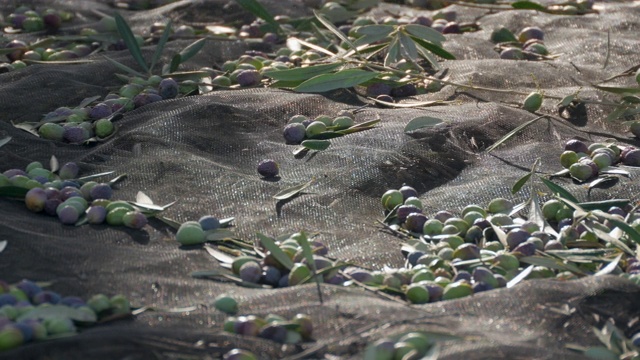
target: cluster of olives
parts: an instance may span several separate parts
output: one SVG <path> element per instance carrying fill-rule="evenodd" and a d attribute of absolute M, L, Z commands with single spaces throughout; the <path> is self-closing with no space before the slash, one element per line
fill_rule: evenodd
<path fill-rule="evenodd" d="M 425 333 L 413 331 L 393 338 L 389 337 L 378 340 L 366 346 L 363 360 L 381 360 L 404 359 L 418 359 L 425 358 L 429 350 L 434 344 L 434 340 L 429 338 Z"/>
<path fill-rule="evenodd" d="M 182 92 L 193 90 L 188 84 L 185 88 L 172 78 L 163 78 L 157 75 L 153 75 L 146 79 L 135 77 L 127 84 L 122 86 L 117 93 L 108 94 L 100 101 L 87 106 L 74 108 L 62 107 L 45 114 L 37 133 L 44 139 L 67 142 L 73 144 L 82 144 L 92 139 L 103 140 L 113 134 L 115 130 L 113 119 L 115 115 L 135 109 L 157 101 L 174 98 Z"/>
<path fill-rule="evenodd" d="M 570 0 L 560 4 L 547 6 L 548 11 L 555 14 L 568 15 L 579 15 L 588 13 L 592 10 L 595 0 Z"/>
<path fill-rule="evenodd" d="M 176 240 L 183 245 L 194 245 L 201 244 L 207 241 L 206 237 L 208 232 L 212 232 L 218 230 L 221 226 L 220 220 L 216 217 L 212 215 L 206 215 L 201 217 L 198 221 L 187 221 L 181 224 L 176 234 Z"/>
<path fill-rule="evenodd" d="M 640 166 L 640 150 L 630 146 L 620 146 L 614 143 L 593 143 L 588 146 L 580 140 L 572 139 L 565 144 L 565 150 L 560 157 L 560 162 L 563 167 L 569 171 L 570 176 L 579 181 L 585 181 L 597 177 L 600 171 L 613 165 L 620 164 L 630 166 Z"/>
<path fill-rule="evenodd" d="M 9 285 L 0 279 L 0 351 L 11 349 L 32 341 L 42 340 L 52 336 L 73 334 L 77 332 L 77 325 L 86 325 L 111 316 L 130 314 L 131 308 L 128 299 L 122 295 L 116 295 L 110 298 L 103 294 L 94 295 L 86 301 L 76 296 L 69 296 L 63 297 L 58 293 L 43 289 L 35 282 L 25 279 L 14 285 Z M 48 315 L 42 311 L 51 306 L 63 306 L 71 308 L 77 313 L 82 314 L 81 321 L 68 317 L 61 311 Z"/>
<path fill-rule="evenodd" d="M 63 21 L 68 21 L 72 19 L 73 13 L 62 12 L 52 9 L 46 9 L 41 12 L 39 12 L 26 6 L 20 6 L 13 11 L 7 18 L 8 23 L 11 25 L 13 29 L 19 29 L 26 32 L 32 32 L 46 30 L 55 31 L 60 27 Z"/>
<path fill-rule="evenodd" d="M 313 325 L 311 318 L 305 314 L 297 314 L 288 320 L 281 316 L 273 314 L 270 314 L 263 318 L 253 315 L 234 317 L 230 317 L 225 321 L 224 326 L 225 331 L 237 334 L 251 336 L 255 336 L 284 344 L 296 344 L 312 339 Z"/>
<path fill-rule="evenodd" d="M 290 269 L 270 252 L 266 253 L 265 257 L 261 259 L 251 256 L 242 256 L 235 258 L 231 264 L 231 270 L 244 282 L 267 285 L 278 288 L 297 285 L 313 280 L 312 269 L 305 257 L 299 241 L 304 235 L 296 233 L 284 240 L 276 243 L 282 251 L 294 264 Z M 340 274 L 333 261 L 327 258 L 328 248 L 321 242 L 314 240 L 309 242 L 313 252 L 313 261 L 317 274 L 317 280 L 327 283 L 336 284 L 343 284 L 346 279 Z"/>
<path fill-rule="evenodd" d="M 502 198 L 493 199 L 486 208 L 476 205 L 467 205 L 458 216 L 447 210 L 437 212 L 431 219 L 423 213 L 421 202 L 415 189 L 409 186 L 403 187 L 385 192 L 381 200 L 387 216 L 385 220 L 392 229 L 403 232 L 417 239 L 413 246 L 404 251 L 407 261 L 407 268 L 373 272 L 361 269 L 346 269 L 346 273 L 356 280 L 366 284 L 404 293 L 408 300 L 414 303 L 422 303 L 461 297 L 503 286 L 521 272 L 526 263 L 521 263 L 519 259 L 543 252 L 585 246 L 596 241 L 606 248 L 614 245 L 600 239 L 591 227 L 582 222 L 575 222 L 574 210 L 558 200 L 549 200 L 542 207 L 543 215 L 558 234 L 554 235 L 544 231 L 536 224 L 519 217 L 510 216 L 514 206 L 509 200 Z M 541 278 L 554 277 L 566 279 L 575 277 L 571 272 L 561 272 L 537 265 L 527 278 Z M 636 258 L 630 257 L 620 263 L 615 273 L 633 277 L 637 281 L 638 267 Z M 607 213 L 623 222 L 628 212 L 618 207 L 611 207 Z M 598 229 L 608 233 L 616 226 L 601 215 Z M 586 273 L 594 273 L 597 269 L 597 263 L 575 265 Z M 640 230 L 640 216 L 634 215 L 631 226 Z M 506 234 L 502 242 L 496 232 L 496 227 Z"/>
<path fill-rule="evenodd" d="M 353 113 L 347 110 L 342 110 L 334 117 L 327 115 L 320 115 L 312 119 L 304 115 L 299 114 L 291 117 L 288 122 L 283 131 L 283 136 L 287 144 L 298 144 L 307 139 L 319 139 L 326 138 L 326 135 L 337 131 L 346 129 L 353 126 L 355 117 Z"/>
<path fill-rule="evenodd" d="M 548 58 L 549 52 L 544 43 L 544 32 L 538 27 L 533 26 L 522 29 L 517 36 L 505 28 L 500 28 L 493 31 L 491 35 L 491 41 L 497 44 L 496 48 L 500 53 L 500 59 L 519 60 L 542 60 Z"/>
<path fill-rule="evenodd" d="M 222 68 L 223 74 L 215 76 L 212 81 L 212 85 L 220 87 L 229 87 L 233 85 L 238 85 L 242 87 L 254 86 L 261 84 L 263 77 L 263 71 L 276 68 L 279 69 L 286 69 L 290 68 L 286 64 L 269 59 L 266 54 L 257 54 L 254 56 L 246 54 L 235 60 L 229 60 L 222 64 Z"/>

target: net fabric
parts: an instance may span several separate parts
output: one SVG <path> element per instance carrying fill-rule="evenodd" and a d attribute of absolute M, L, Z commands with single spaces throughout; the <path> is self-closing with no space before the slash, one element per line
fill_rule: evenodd
<path fill-rule="evenodd" d="M 22 168 L 31 161 L 47 162 L 52 153 L 62 161 L 78 161 L 86 174 L 112 170 L 129 176 L 115 191 L 119 199 L 132 199 L 142 190 L 160 205 L 179 200 L 166 214 L 178 221 L 194 220 L 204 214 L 236 217 L 236 235 L 252 240 L 258 231 L 274 236 L 303 229 L 319 233 L 331 256 L 373 269 L 403 266 L 399 240 L 375 224 L 382 216 L 378 198 L 386 190 L 406 183 L 416 187 L 429 215 L 445 208 L 456 212 L 472 202 L 483 205 L 496 196 L 525 200 L 527 193 L 510 195 L 511 186 L 540 157 L 542 172 L 559 170 L 558 157 L 565 139 L 577 136 L 596 141 L 612 137 L 625 144 L 636 144 L 620 124 L 603 121 L 610 109 L 596 104 L 587 106 L 587 121 L 540 120 L 488 156 L 480 151 L 533 116 L 516 106 L 524 96 L 444 87 L 440 92 L 419 96 L 417 100 L 449 100 L 454 104 L 423 109 L 385 109 L 370 107 L 356 115 L 357 122 L 381 119 L 380 128 L 332 140 L 332 147 L 311 158 L 295 159 L 280 134 L 289 117 L 300 113 L 311 116 L 358 108 L 367 103 L 360 89 L 336 91 L 328 94 L 300 94 L 271 88 L 223 91 L 151 104 L 124 115 L 115 138 L 88 148 L 45 141 L 12 127 L 12 123 L 40 120 L 43 114 L 60 106 L 75 106 L 86 97 L 105 94 L 121 84 L 114 76 L 116 68 L 98 54 L 87 64 L 36 66 L 0 75 L 1 135 L 14 138 L 0 150 L 2 169 Z M 358 289 L 322 285 L 324 303 L 319 305 L 315 285 L 260 291 L 188 276 L 192 271 L 221 268 L 217 262 L 200 249 L 179 249 L 168 226 L 155 221 L 142 232 L 113 227 L 68 227 L 51 218 L 33 215 L 21 203 L 0 198 L 0 238 L 9 241 L 0 263 L 0 278 L 13 282 L 25 278 L 53 282 L 52 290 L 86 297 L 95 293 L 124 293 L 135 304 L 157 307 L 131 320 L 96 326 L 75 337 L 28 345 L 0 354 L 0 358 L 171 358 L 183 354 L 213 358 L 238 345 L 273 359 L 306 352 L 311 359 L 329 356 L 360 358 L 366 342 L 410 330 L 449 333 L 469 340 L 442 342 L 440 359 L 581 358 L 565 348 L 565 344 L 599 345 L 591 327 L 612 316 L 630 336 L 635 331 L 624 321 L 638 316 L 639 288 L 610 275 L 570 282 L 528 281 L 512 289 L 496 290 L 460 300 L 409 307 Z M 460 60 L 443 62 L 454 82 L 528 92 L 538 86 L 548 95 L 563 96 L 638 64 L 635 35 L 639 23 L 638 8 L 631 4 L 603 3 L 601 15 L 562 17 L 526 11 L 505 12 L 479 17 L 482 31 L 461 35 L 447 35 L 445 47 Z M 245 314 L 277 313 L 288 317 L 303 311 L 314 319 L 316 342 L 285 348 L 265 340 L 230 335 L 222 331 L 223 315 L 210 307 L 211 299 L 225 291 L 237 297 Z M 550 52 L 563 55 L 550 62 L 501 61 L 487 38 L 494 27 L 507 26 L 513 31 L 532 25 L 543 27 Z M 185 2 L 160 9 L 124 14 L 130 16 L 134 30 L 146 31 L 154 21 L 169 18 L 200 23 L 247 17 L 222 1 Z M 184 65 L 186 70 L 217 66 L 250 50 L 270 50 L 259 44 L 210 40 L 201 53 Z M 591 191 L 591 199 L 628 198 L 638 194 L 637 170 L 629 169 L 633 176 L 615 187 Z M 255 172 L 256 162 L 268 157 L 280 162 L 282 179 L 276 183 L 260 180 Z M 422 114 L 446 119 L 445 126 L 403 134 L 407 121 Z M 271 196 L 281 189 L 313 179 L 317 179 L 305 194 L 287 202 L 277 203 Z M 309 14 L 309 8 L 264 1 L 274 13 Z M 61 1 L 56 3 L 98 21 L 85 2 Z M 480 15 L 479 11 L 452 5 L 462 19 L 472 21 Z M 405 7 L 385 4 L 371 14 L 393 11 L 418 12 Z M 135 64 L 126 51 L 108 55 L 133 68 Z M 585 87 L 580 95 L 605 100 L 610 96 Z M 166 54 L 176 53 L 191 41 L 169 42 Z M 567 181 L 561 184 L 584 199 L 586 189 Z M 194 304 L 202 304 L 187 314 L 167 310 Z M 607 31 L 612 31 L 608 64 L 604 70 Z M 546 100 L 542 110 L 553 113 L 556 100 Z M 96 8 L 106 13 L 111 9 L 102 3 Z M 151 45 L 144 54 L 154 53 Z"/>

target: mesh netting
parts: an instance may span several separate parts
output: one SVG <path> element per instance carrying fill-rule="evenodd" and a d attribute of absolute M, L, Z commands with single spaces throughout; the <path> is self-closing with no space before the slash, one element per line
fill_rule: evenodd
<path fill-rule="evenodd" d="M 378 128 L 334 139 L 330 148 L 311 157 L 295 158 L 282 138 L 282 129 L 292 115 L 332 114 L 371 103 L 357 90 L 340 90 L 325 94 L 303 94 L 268 88 L 221 91 L 154 103 L 124 114 L 114 138 L 85 147 L 44 140 L 13 127 L 11 123 L 36 122 L 46 113 L 60 106 L 76 106 L 86 97 L 105 94 L 122 84 L 114 75 L 119 70 L 99 54 L 88 58 L 93 62 L 73 65 L 36 65 L 0 75 L 0 135 L 13 137 L 0 151 L 2 170 L 25 167 L 31 160 L 46 163 L 53 154 L 62 162 L 77 161 L 84 175 L 107 171 L 128 175 L 115 191 L 118 199 L 133 199 L 140 190 L 160 205 L 178 200 L 165 214 L 179 222 L 196 219 L 205 214 L 236 218 L 234 232 L 240 238 L 253 240 L 257 231 L 273 236 L 304 230 L 319 233 L 331 256 L 367 268 L 402 267 L 401 241 L 374 222 L 382 217 L 379 197 L 385 190 L 409 184 L 418 190 L 427 215 L 445 209 L 457 212 L 470 203 L 485 205 L 496 196 L 524 201 L 527 191 L 512 196 L 509 189 L 540 157 L 542 173 L 555 173 L 564 141 L 575 136 L 593 141 L 611 138 L 622 144 L 638 145 L 619 123 L 604 121 L 611 108 L 589 103 L 585 120 L 539 120 L 489 155 L 481 151 L 533 116 L 518 107 L 523 95 L 456 89 L 447 85 L 439 92 L 415 97 L 419 100 L 447 100 L 453 103 L 424 109 L 366 107 L 356 115 L 356 122 L 382 119 Z M 8 247 L 0 255 L 0 278 L 13 283 L 25 278 L 52 283 L 50 289 L 69 295 L 124 294 L 135 304 L 157 308 L 129 319 L 92 327 L 73 337 L 29 344 L 1 354 L 0 358 L 43 359 L 94 359 L 217 358 L 233 347 L 247 348 L 264 358 L 359 358 L 370 341 L 411 330 L 454 335 L 440 342 L 440 359 L 580 359 L 583 355 L 567 349 L 566 345 L 600 346 L 591 328 L 611 318 L 630 336 L 636 332 L 627 322 L 640 314 L 640 290 L 629 281 L 613 276 L 592 277 L 574 281 L 530 280 L 510 289 L 493 290 L 463 299 L 411 307 L 363 289 L 321 285 L 324 301 L 319 303 L 315 284 L 278 289 L 249 289 L 227 282 L 191 278 L 193 271 L 222 269 L 202 248 L 178 248 L 173 229 L 155 220 L 142 231 L 107 226 L 63 226 L 54 218 L 34 215 L 19 201 L 0 199 L 0 240 L 8 240 Z M 445 62 L 451 81 L 527 93 L 538 86 L 546 95 L 563 96 L 579 91 L 582 98 L 606 100 L 608 95 L 586 87 L 640 63 L 637 36 L 640 25 L 640 7 L 635 3 L 598 3 L 599 14 L 560 16 L 528 11 L 509 11 L 491 14 L 461 6 L 450 6 L 462 21 L 479 21 L 480 32 L 448 35 L 444 47 L 459 59 Z M 223 292 L 238 298 L 243 314 L 310 314 L 314 323 L 314 342 L 285 346 L 265 340 L 228 334 L 221 330 L 226 316 L 210 306 L 212 299 Z M 134 12 L 121 11 L 137 32 L 147 31 L 153 22 L 170 19 L 192 25 L 253 20 L 232 1 L 182 1 L 158 9 Z M 553 61 L 501 61 L 488 40 L 492 30 L 503 25 L 515 31 L 533 24 L 545 30 L 549 52 L 562 55 Z M 183 70 L 215 67 L 252 49 L 270 50 L 264 45 L 239 41 L 210 40 Z M 80 13 L 68 29 L 74 30 L 99 19 L 94 10 L 110 14 L 114 9 L 105 4 L 83 1 L 34 2 Z M 632 198 L 640 190 L 635 169 L 629 168 L 631 175 L 612 188 L 591 190 L 590 199 Z M 274 14 L 311 15 L 311 9 L 298 1 L 262 1 Z M 446 120 L 445 126 L 404 134 L 407 121 L 423 114 Z M 260 180 L 255 171 L 257 161 L 268 158 L 278 161 L 282 179 L 276 182 Z M 278 203 L 271 197 L 282 189 L 313 179 L 317 180 L 303 195 Z M 372 15 L 431 13 L 402 6 L 382 3 Z M 588 190 L 566 179 L 557 181 L 584 200 Z M 110 57 L 132 67 L 137 66 L 127 51 L 111 52 Z M 169 41 L 165 54 L 175 54 L 192 40 Z M 546 100 L 541 111 L 555 113 L 555 100 Z M 192 312 L 172 312 L 165 309 L 193 306 Z M 5 3 L 0 8 L 5 15 L 13 8 Z M 155 47 L 143 49 L 150 56 Z"/>

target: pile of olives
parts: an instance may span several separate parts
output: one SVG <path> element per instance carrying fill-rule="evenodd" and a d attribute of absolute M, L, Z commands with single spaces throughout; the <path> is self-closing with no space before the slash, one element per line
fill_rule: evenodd
<path fill-rule="evenodd" d="M 640 166 L 640 151 L 632 146 L 624 146 L 613 143 L 593 143 L 587 146 L 583 141 L 572 139 L 565 143 L 565 150 L 560 157 L 560 162 L 563 167 L 569 171 L 570 176 L 579 181 L 586 181 L 597 177 L 600 172 L 614 165 Z"/>
<path fill-rule="evenodd" d="M 291 117 L 288 122 L 283 131 L 283 136 L 287 144 L 298 144 L 307 139 L 321 139 L 331 137 L 335 131 L 343 130 L 348 128 L 354 126 L 354 113 L 343 109 L 334 117 L 327 115 L 320 115 L 312 119 L 304 115 L 299 114 Z"/>
<path fill-rule="evenodd" d="M 421 332 L 414 331 L 394 337 L 386 337 L 370 344 L 366 347 L 363 360 L 419 359 L 425 358 L 435 342 L 433 339 L 429 339 L 428 335 Z"/>
<path fill-rule="evenodd" d="M 253 315 L 234 317 L 229 317 L 224 324 L 224 330 L 236 334 L 251 336 L 255 336 L 284 344 L 295 344 L 312 340 L 313 324 L 311 318 L 305 314 L 297 314 L 288 320 L 281 316 L 273 314 L 270 314 L 263 318 Z"/>
<path fill-rule="evenodd" d="M 60 27 L 63 21 L 69 21 L 73 18 L 73 13 L 62 12 L 52 9 L 46 9 L 41 12 L 28 7 L 29 6 L 19 6 L 6 18 L 13 29 L 18 29 L 27 32 L 32 32 L 45 30 L 54 31 Z"/>
<path fill-rule="evenodd" d="M 206 215 L 201 217 L 198 221 L 187 221 L 181 224 L 178 229 L 176 235 L 176 240 L 182 245 L 194 245 L 201 244 L 207 241 L 207 234 L 215 232 L 225 226 L 218 218 L 212 215 Z"/>
<path fill-rule="evenodd" d="M 510 30 L 503 27 L 493 31 L 491 35 L 491 41 L 497 44 L 496 47 L 500 54 L 500 59 L 519 60 L 543 60 L 548 59 L 549 52 L 544 43 L 544 32 L 538 27 L 533 26 L 522 29 L 516 37 Z"/>
<path fill-rule="evenodd" d="M 458 215 L 446 210 L 439 211 L 431 217 L 424 214 L 422 204 L 415 189 L 406 185 L 398 189 L 387 190 L 380 199 L 385 210 L 387 227 L 411 237 L 402 252 L 406 257 L 406 268 L 372 272 L 362 269 L 344 270 L 353 278 L 365 284 L 404 294 L 409 301 L 419 304 L 462 297 L 504 286 L 529 266 L 526 258 L 546 253 L 554 254 L 576 248 L 603 248 L 603 254 L 613 251 L 616 245 L 600 237 L 594 227 L 607 234 L 616 227 L 611 218 L 624 222 L 628 215 L 630 227 L 640 231 L 640 213 L 631 213 L 617 206 L 611 206 L 608 211 L 594 210 L 590 218 L 578 217 L 573 209 L 557 199 L 547 200 L 541 207 L 544 218 L 553 230 L 541 229 L 538 224 L 512 214 L 514 206 L 508 199 L 500 198 L 493 199 L 486 207 L 467 205 Z M 607 263 L 590 262 L 586 263 L 576 263 L 573 273 L 569 267 L 563 271 L 543 266 L 534 266 L 526 279 L 555 277 L 561 279 L 569 279 L 587 274 L 592 274 Z M 627 277 L 634 281 L 640 281 L 637 258 L 629 256 L 620 262 L 612 273 Z M 619 240 L 627 246 L 635 246 L 628 234 Z"/>
<path fill-rule="evenodd" d="M 54 336 L 74 334 L 78 331 L 78 327 L 91 325 L 99 320 L 119 315 L 126 315 L 131 313 L 131 307 L 127 298 L 122 295 L 116 295 L 110 298 L 103 294 L 96 294 L 86 301 L 76 296 L 62 296 L 56 292 L 42 289 L 39 285 L 32 281 L 25 279 L 11 286 L 0 279 L 0 351 L 11 349 L 32 341 L 43 340 Z"/>

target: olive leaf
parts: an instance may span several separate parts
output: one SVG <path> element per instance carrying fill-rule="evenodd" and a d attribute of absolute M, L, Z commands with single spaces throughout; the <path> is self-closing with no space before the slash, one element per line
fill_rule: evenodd
<path fill-rule="evenodd" d="M 597 89 L 608 92 L 619 94 L 627 94 L 640 93 L 640 87 L 618 87 L 604 86 L 592 84 L 592 86 L 596 88 Z"/>
<path fill-rule="evenodd" d="M 629 237 L 631 239 L 638 244 L 640 244 L 640 234 L 635 228 L 628 224 L 624 221 L 619 220 L 617 217 L 600 210 L 594 210 L 593 213 L 597 216 L 602 217 L 610 221 L 614 226 L 618 227 L 624 231 Z"/>
<path fill-rule="evenodd" d="M 159 61 L 165 46 L 168 40 L 171 33 L 172 27 L 172 22 L 173 21 L 169 20 L 165 27 L 161 36 L 156 46 L 156 48 L 152 57 L 151 62 L 149 67 L 151 72 L 153 69 L 157 63 Z"/>
<path fill-rule="evenodd" d="M 13 137 L 7 136 L 1 139 L 0 140 L 0 147 L 1 147 L 7 144 L 12 138 Z"/>
<path fill-rule="evenodd" d="M 372 79 L 378 76 L 378 73 L 366 71 L 361 69 L 345 69 L 334 73 L 318 75 L 306 81 L 294 88 L 294 91 L 301 92 L 325 92 L 337 89 L 351 87 Z"/>
<path fill-rule="evenodd" d="M 490 222 L 491 227 L 495 233 L 498 239 L 505 249 L 510 248 L 506 239 L 507 237 L 505 232 L 499 227 Z"/>
<path fill-rule="evenodd" d="M 558 194 L 561 198 L 568 200 L 575 203 L 579 203 L 579 202 L 569 191 L 565 189 L 561 186 L 556 184 L 549 180 L 542 177 L 540 177 L 540 179 L 554 194 Z"/>
<path fill-rule="evenodd" d="M 142 55 L 142 53 L 137 41 L 131 29 L 124 18 L 118 13 L 115 13 L 114 16 L 118 32 L 119 33 L 132 56 L 143 70 L 148 73 L 149 69 Z"/>
<path fill-rule="evenodd" d="M 206 244 L 205 243 L 204 247 L 207 252 L 217 260 L 222 263 L 229 264 L 231 264 L 234 260 L 234 258 L 218 250 L 214 247 L 212 245 Z"/>
<path fill-rule="evenodd" d="M 1 241 L 0 242 L 0 253 L 4 251 L 6 249 L 8 242 L 5 240 Z"/>
<path fill-rule="evenodd" d="M 626 177 L 630 177 L 631 176 L 630 172 L 627 171 L 622 169 L 609 166 L 602 169 L 600 169 L 600 173 L 603 174 L 621 175 Z"/>
<path fill-rule="evenodd" d="M 80 109 L 88 106 L 95 101 L 101 98 L 101 96 L 97 95 L 92 97 L 86 98 L 80 102 L 80 104 L 76 107 Z"/>
<path fill-rule="evenodd" d="M 359 46 L 367 44 L 371 44 L 378 41 L 382 40 L 388 37 L 395 29 L 395 27 L 391 25 L 380 25 L 377 24 L 373 25 L 367 25 L 359 27 L 355 31 L 355 35 L 361 36 L 354 41 L 354 45 Z"/>
<path fill-rule="evenodd" d="M 30 123 L 26 122 L 24 123 L 12 124 L 14 127 L 28 132 L 38 137 L 40 137 L 40 135 L 37 130 L 35 130 L 37 126 L 37 123 Z"/>
<path fill-rule="evenodd" d="M 599 177 L 588 184 L 587 196 L 590 196 L 590 194 L 593 189 L 602 188 L 608 188 L 618 183 L 619 182 L 619 178 L 614 176 L 607 176 L 603 177 Z"/>
<path fill-rule="evenodd" d="M 154 203 L 151 198 L 141 191 L 138 191 L 136 195 L 136 202 L 139 203 L 144 204 L 153 205 Z"/>
<path fill-rule="evenodd" d="M 302 250 L 303 255 L 306 260 L 307 264 L 311 271 L 311 275 L 312 275 L 316 282 L 318 295 L 321 305 L 323 302 L 322 294 L 320 286 L 322 276 L 317 276 L 317 270 L 313 256 L 313 251 L 311 247 L 307 237 L 304 231 L 302 231 L 297 239 L 300 246 Z"/>
<path fill-rule="evenodd" d="M 421 40 L 430 42 L 434 44 L 438 45 L 445 41 L 446 37 L 439 32 L 429 27 L 417 24 L 410 24 L 402 26 L 407 32 Z"/>
<path fill-rule="evenodd" d="M 219 220 L 220 226 L 221 227 L 223 228 L 231 226 L 231 221 L 232 223 L 235 219 L 235 217 L 230 217 L 228 218 L 224 218 Z"/>
<path fill-rule="evenodd" d="M 220 229 L 209 230 L 205 232 L 205 237 L 207 241 L 218 241 L 226 239 L 233 237 L 233 233 L 230 230 L 222 228 L 218 228 Z"/>
<path fill-rule="evenodd" d="M 327 149 L 331 144 L 331 142 L 327 140 L 315 140 L 311 139 L 313 140 L 305 140 L 300 144 L 304 147 L 311 150 L 321 151 Z"/>
<path fill-rule="evenodd" d="M 427 50 L 445 59 L 452 60 L 456 59 L 454 55 L 445 50 L 441 47 L 435 44 L 423 40 L 413 36 L 410 36 L 412 40 Z M 433 63 L 429 58 L 425 57 L 429 61 Z"/>
<path fill-rule="evenodd" d="M 576 94 L 572 94 L 572 95 L 565 96 L 557 105 L 559 107 L 565 107 L 569 105 L 576 97 L 577 96 Z"/>
<path fill-rule="evenodd" d="M 50 167 L 50 171 L 54 173 L 58 171 L 59 167 L 59 163 L 55 155 L 52 155 L 50 159 L 49 165 Z"/>
<path fill-rule="evenodd" d="M 385 57 L 384 61 L 384 65 L 385 67 L 389 67 L 394 63 L 398 62 L 400 59 L 400 46 L 399 41 L 397 37 L 394 37 L 389 44 L 388 48 L 387 49 L 387 54 Z"/>
<path fill-rule="evenodd" d="M 294 264 L 287 254 L 275 243 L 273 239 L 260 233 L 257 233 L 258 239 L 259 237 L 261 243 L 281 265 L 290 270 L 293 268 Z"/>
<path fill-rule="evenodd" d="M 180 57 L 180 63 L 183 63 L 197 54 L 204 46 L 207 40 L 206 38 L 202 38 L 192 43 L 186 47 L 178 54 Z"/>
<path fill-rule="evenodd" d="M 523 280 L 532 272 L 535 266 L 534 265 L 530 265 L 511 280 L 506 284 L 506 288 L 510 288 L 521 282 Z"/>
<path fill-rule="evenodd" d="M 46 307 L 37 307 L 17 317 L 16 322 L 28 319 L 45 319 L 65 317 L 75 321 L 90 323 L 98 321 L 95 313 L 89 312 L 63 305 L 51 305 Z"/>
<path fill-rule="evenodd" d="M 502 144 L 507 141 L 521 131 L 541 119 L 545 117 L 547 115 L 542 115 L 528 121 L 512 130 L 484 151 L 489 152 L 493 150 Z"/>
<path fill-rule="evenodd" d="M 21 187 L 14 186 L 8 185 L 10 186 L 0 186 L 0 196 L 9 197 L 22 198 L 23 199 L 28 191 L 29 190 Z"/>
<path fill-rule="evenodd" d="M 512 8 L 522 10 L 534 10 L 541 11 L 545 12 L 547 9 L 542 5 L 534 2 L 528 1 L 517 1 L 512 3 L 511 4 Z"/>
<path fill-rule="evenodd" d="M 319 21 L 329 30 L 357 53 L 357 49 L 355 45 L 348 38 L 345 34 L 336 27 L 326 17 L 315 10 L 314 9 L 313 13 L 317 20 Z"/>
<path fill-rule="evenodd" d="M 135 76 L 141 77 L 145 77 L 145 75 L 111 58 L 105 55 L 102 56 L 120 70 L 128 73 Z"/>
<path fill-rule="evenodd" d="M 615 269 L 622 257 L 622 254 L 620 254 L 606 266 L 601 269 L 596 273 L 593 275 L 596 276 L 606 275 L 608 274 L 615 270 Z"/>
<path fill-rule="evenodd" d="M 95 179 L 101 177 L 113 174 L 116 171 L 107 171 L 109 172 L 105 172 L 89 175 L 85 176 L 77 179 L 78 181 L 83 182 Z"/>
<path fill-rule="evenodd" d="M 573 264 L 569 263 L 564 263 L 562 260 L 549 257 L 535 256 L 528 256 L 520 259 L 520 261 L 531 265 L 548 267 L 549 268 L 564 271 L 569 271 L 575 274 L 583 276 L 586 274 Z"/>
<path fill-rule="evenodd" d="M 427 127 L 433 127 L 439 124 L 443 123 L 443 120 L 437 118 L 426 116 L 421 116 L 413 119 L 408 122 L 403 131 L 406 133 L 419 129 Z"/>
<path fill-rule="evenodd" d="M 273 70 L 264 72 L 264 75 L 276 80 L 285 81 L 303 81 L 319 75 L 328 73 L 344 65 L 336 61 L 336 63 L 322 64 L 312 66 L 295 68 L 282 70 Z"/>
<path fill-rule="evenodd" d="M 415 43 L 409 36 L 402 32 L 400 32 L 396 35 L 398 39 L 401 46 L 400 48 L 400 52 L 406 60 L 412 63 L 416 63 L 418 59 L 418 53 L 417 48 Z"/>
<path fill-rule="evenodd" d="M 517 181 L 513 186 L 511 190 L 511 193 L 514 194 L 521 190 L 521 189 L 531 177 L 533 175 L 531 172 L 526 174 Z"/>
<path fill-rule="evenodd" d="M 303 190 L 310 186 L 310 185 L 316 180 L 312 178 L 311 180 L 305 183 L 284 189 L 273 196 L 273 198 L 277 199 L 278 200 L 285 200 L 297 195 Z"/>

